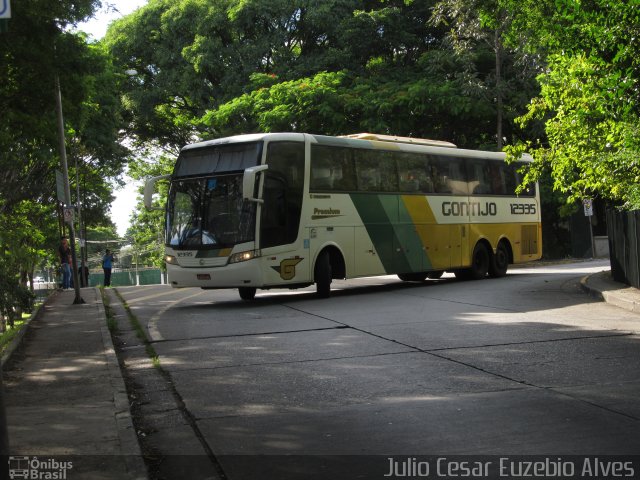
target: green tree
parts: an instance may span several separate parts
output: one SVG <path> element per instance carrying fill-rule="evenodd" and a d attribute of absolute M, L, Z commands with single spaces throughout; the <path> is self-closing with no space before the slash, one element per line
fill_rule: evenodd
<path fill-rule="evenodd" d="M 475 73 L 461 69 L 464 60 L 436 51 L 424 53 L 415 66 L 401 69 L 372 62 L 369 68 L 371 74 L 359 76 L 347 71 L 325 72 L 291 81 L 278 81 L 277 76 L 259 75 L 254 76 L 255 85 L 253 90 L 211 110 L 203 116 L 202 123 L 212 131 L 221 135 L 257 131 L 307 131 L 336 135 L 366 131 L 418 137 L 443 138 L 456 142 L 459 146 L 473 147 L 494 142 L 487 133 L 491 128 L 493 107 Z"/>
<path fill-rule="evenodd" d="M 131 225 L 126 234 L 127 239 L 144 263 L 164 268 L 164 206 L 167 200 L 168 186 L 167 182 L 158 182 L 157 187 L 158 194 L 154 200 L 155 210 L 146 210 L 142 203 L 142 195 L 139 196 L 138 203 L 132 217 Z M 157 156 L 155 161 L 148 161 L 148 154 L 139 158 L 130 165 L 128 174 L 135 180 L 143 180 L 150 177 L 168 174 L 172 171 L 175 159 L 166 155 Z M 143 189 L 141 187 L 140 195 Z"/>
<path fill-rule="evenodd" d="M 486 129 L 496 114 L 496 88 L 486 89 L 495 79 L 493 62 L 484 43 L 477 41 L 473 50 L 454 51 L 446 41 L 446 27 L 429 21 L 436 1 L 372 0 L 331 0 L 326 2 L 279 0 L 229 0 L 214 2 L 199 0 L 156 0 L 112 26 L 104 40 L 121 71 L 136 71 L 123 87 L 130 120 L 128 132 L 141 142 L 155 142 L 158 147 L 174 151 L 193 140 L 261 129 L 306 130 L 321 133 L 347 133 L 364 129 L 398 134 L 433 135 L 467 146 L 496 145 Z M 531 76 L 504 53 L 502 83 L 499 110 L 506 121 L 505 134 L 514 135 L 510 119 L 523 113 L 534 87 Z M 499 19 L 486 22 L 488 27 L 496 25 Z"/>
<path fill-rule="evenodd" d="M 293 82 L 325 72 L 332 74 L 345 71 L 354 76 L 372 75 L 371 65 L 384 65 L 399 75 L 402 69 L 416 64 L 424 52 L 433 49 L 441 35 L 440 28 L 428 26 L 431 2 L 332 0 L 326 2 L 279 0 L 230 0 L 215 2 L 191 0 L 174 1 L 156 0 L 112 26 L 105 40 L 121 69 L 137 72 L 126 85 L 125 98 L 130 111 L 130 133 L 142 142 L 150 141 L 175 150 L 195 138 L 217 137 L 233 129 L 231 124 L 223 126 L 224 132 L 213 130 L 214 124 L 200 121 L 206 113 L 251 92 L 270 77 L 277 80 L 271 83 Z"/>
<path fill-rule="evenodd" d="M 474 56 L 478 59 L 466 68 L 478 69 L 478 76 L 493 107 L 495 119 L 495 147 L 501 151 L 505 138 L 509 142 L 517 139 L 518 132 L 511 128 L 514 117 L 522 113 L 531 96 L 537 94 L 537 89 L 533 81 L 541 66 L 539 56 L 523 48 L 527 37 L 515 27 L 518 18 L 527 13 L 521 2 L 512 0 L 440 0 L 435 7 L 430 21 L 437 25 L 444 25 L 448 27 L 447 39 L 455 54 L 462 54 Z"/>
<path fill-rule="evenodd" d="M 86 218 L 91 221 L 104 221 L 106 208 L 111 199 L 111 190 L 108 184 L 109 177 L 117 176 L 127 158 L 127 150 L 118 145 L 122 123 L 119 103 L 118 82 L 107 53 L 99 44 L 88 44 L 85 35 L 70 33 L 67 28 L 89 17 L 99 4 L 99 0 L 62 0 L 54 4 L 40 0 L 23 0 L 12 4 L 12 18 L 8 23 L 8 31 L 0 34 L 0 112 L 0 214 L 3 279 L 2 294 L 4 315 L 19 308 L 22 304 L 16 288 L 24 289 L 35 268 L 56 262 L 55 253 L 59 240 L 55 210 L 56 199 L 55 172 L 59 167 L 54 78 L 60 78 L 71 179 L 75 179 L 74 160 L 78 160 L 79 178 L 86 193 Z"/>
<path fill-rule="evenodd" d="M 555 3 L 556 7 L 550 20 L 547 2 L 532 7 L 530 20 L 521 23 L 526 26 L 538 22 L 540 32 L 529 48 L 543 50 L 548 53 L 546 71 L 538 77 L 541 88 L 540 96 L 531 102 L 528 113 L 520 118 L 521 123 L 526 126 L 537 120 L 544 122 L 546 138 L 509 149 L 515 156 L 526 149 L 532 151 L 537 163 L 528 176 L 528 180 L 537 179 L 547 164 L 552 172 L 555 189 L 567 194 L 569 202 L 597 196 L 630 208 L 640 208 L 640 166 L 638 162 L 640 146 L 638 138 L 639 110 L 637 101 L 640 76 L 640 15 L 639 2 L 608 2 L 601 0 L 586 2 L 565 0 Z"/>

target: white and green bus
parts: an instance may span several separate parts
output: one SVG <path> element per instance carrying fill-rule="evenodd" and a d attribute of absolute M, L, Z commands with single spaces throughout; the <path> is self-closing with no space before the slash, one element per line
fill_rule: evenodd
<path fill-rule="evenodd" d="M 237 136 L 187 145 L 181 151 L 172 174 L 166 208 L 165 255 L 169 282 L 173 287 L 238 288 L 242 299 L 253 299 L 257 289 L 306 287 L 315 283 L 320 297 L 329 297 L 332 280 L 393 274 L 406 281 L 423 281 L 427 278 L 439 278 L 446 270 L 465 280 L 505 276 L 509 264 L 541 258 L 541 231 L 539 194 L 535 184 L 517 196 L 522 161 L 506 165 L 504 153 L 459 149 L 447 142 L 368 134 L 335 137 L 297 133 L 267 133 Z M 145 203 L 150 208 L 155 181 L 168 176 L 151 178 L 146 184 Z"/>

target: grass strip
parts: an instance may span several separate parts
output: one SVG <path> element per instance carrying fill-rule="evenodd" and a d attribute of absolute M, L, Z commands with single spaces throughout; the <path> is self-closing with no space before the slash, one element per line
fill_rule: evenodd
<path fill-rule="evenodd" d="M 108 296 L 105 292 L 103 286 L 100 286 L 99 288 L 103 304 L 105 308 L 105 313 L 107 320 L 107 325 L 109 330 L 111 334 L 118 334 L 118 324 L 114 314 L 113 310 L 110 305 L 110 300 Z"/>
<path fill-rule="evenodd" d="M 154 367 L 159 368 L 160 364 L 159 356 L 149 341 L 142 326 L 136 316 L 131 310 L 128 304 L 117 289 L 113 289 L 113 291 L 122 304 L 134 329 L 139 340 L 143 342 L 145 346 L 145 351 L 150 358 Z"/>
<path fill-rule="evenodd" d="M 4 352 L 5 348 L 10 344 L 16 335 L 17 335 L 27 319 L 30 317 L 26 314 L 26 318 L 14 320 L 14 324 L 13 328 L 7 325 L 7 330 L 0 335 L 0 356 Z"/>

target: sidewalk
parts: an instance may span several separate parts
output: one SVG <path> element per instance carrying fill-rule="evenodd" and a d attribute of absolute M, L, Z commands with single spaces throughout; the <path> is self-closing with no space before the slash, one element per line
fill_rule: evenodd
<path fill-rule="evenodd" d="M 611 271 L 607 270 L 599 273 L 589 275 L 581 280 L 581 285 L 584 290 L 591 295 L 613 305 L 636 313 L 640 313 L 640 290 L 618 282 L 614 281 L 611 275 Z"/>
<path fill-rule="evenodd" d="M 57 292 L 50 298 L 28 328 L 22 347 L 16 351 L 4 369 L 4 397 L 9 435 L 10 457 L 9 467 L 16 467 L 21 461 L 15 457 L 29 457 L 27 467 L 24 460 L 17 468 L 36 468 L 41 472 L 58 472 L 66 467 L 65 478 L 118 479 L 146 479 L 147 474 L 129 412 L 129 405 L 124 384 L 113 347 L 99 290 L 95 288 L 81 289 L 85 305 L 73 305 L 74 291 Z"/>

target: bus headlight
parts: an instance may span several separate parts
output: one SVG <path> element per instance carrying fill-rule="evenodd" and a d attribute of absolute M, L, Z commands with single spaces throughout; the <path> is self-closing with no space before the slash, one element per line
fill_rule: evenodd
<path fill-rule="evenodd" d="M 178 265 L 178 262 L 176 257 L 172 255 L 165 255 L 164 260 L 167 264 Z"/>
<path fill-rule="evenodd" d="M 231 255 L 229 259 L 229 263 L 237 263 L 247 261 L 260 256 L 259 250 L 253 250 L 249 251 L 239 252 Z"/>

